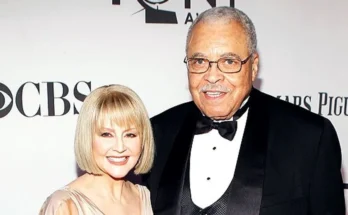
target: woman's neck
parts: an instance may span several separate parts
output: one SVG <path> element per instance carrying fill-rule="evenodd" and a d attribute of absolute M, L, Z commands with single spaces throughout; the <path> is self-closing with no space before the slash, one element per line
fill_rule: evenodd
<path fill-rule="evenodd" d="M 96 193 L 98 193 L 103 197 L 110 199 L 111 199 L 116 202 L 122 202 L 123 197 L 122 199 L 124 193 L 130 190 L 129 183 L 124 179 L 115 179 L 111 177 L 108 175 L 102 174 L 104 175 L 97 175 L 86 173 L 86 174 L 82 176 L 84 181 L 83 186 L 88 189 L 92 190 Z"/>

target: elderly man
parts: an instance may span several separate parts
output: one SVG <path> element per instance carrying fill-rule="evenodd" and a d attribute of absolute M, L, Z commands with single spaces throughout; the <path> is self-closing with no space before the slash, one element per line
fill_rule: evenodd
<path fill-rule="evenodd" d="M 188 32 L 185 63 L 187 64 L 189 86 L 193 101 L 172 108 L 152 118 L 157 152 L 153 169 L 144 179 L 151 192 L 151 198 L 154 214 L 176 214 L 189 215 L 193 214 L 272 215 L 344 215 L 345 211 L 342 177 L 340 172 L 341 162 L 341 152 L 338 138 L 334 128 L 329 120 L 303 109 L 265 94 L 253 88 L 253 84 L 258 72 L 259 56 L 256 49 L 257 40 L 254 25 L 247 15 L 237 9 L 226 7 L 217 7 L 203 12 L 194 22 Z"/>

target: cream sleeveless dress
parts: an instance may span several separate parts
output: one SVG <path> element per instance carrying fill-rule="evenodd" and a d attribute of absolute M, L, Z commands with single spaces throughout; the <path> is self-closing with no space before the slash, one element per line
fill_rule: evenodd
<path fill-rule="evenodd" d="M 86 196 L 80 192 L 76 190 L 70 189 L 69 187 L 65 187 L 61 189 L 56 191 L 52 195 L 47 198 L 40 211 L 39 215 L 55 215 L 57 210 L 64 201 L 71 199 L 76 206 L 79 215 L 104 215 L 104 213 Z M 153 215 L 150 199 L 150 194 L 148 189 L 144 186 L 138 185 L 134 185 L 137 186 L 139 191 L 142 204 L 141 207 L 141 215 Z M 115 211 L 115 215 L 117 215 L 117 211 Z"/>

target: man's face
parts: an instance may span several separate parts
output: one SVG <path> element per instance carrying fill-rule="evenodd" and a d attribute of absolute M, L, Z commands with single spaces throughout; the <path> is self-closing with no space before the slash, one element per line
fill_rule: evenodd
<path fill-rule="evenodd" d="M 239 73 L 224 73 L 219 70 L 216 63 L 213 63 L 206 73 L 198 74 L 188 72 L 189 87 L 193 100 L 199 109 L 207 116 L 213 119 L 220 120 L 231 118 L 235 112 L 239 109 L 243 101 L 247 96 L 251 90 L 252 84 L 256 77 L 258 69 L 258 56 L 255 52 L 251 57 L 242 67 Z M 209 23 L 199 22 L 192 31 L 192 35 L 188 44 L 187 57 L 190 58 L 194 57 L 205 58 L 211 61 L 216 61 L 223 57 L 234 55 L 239 56 L 240 60 L 246 59 L 249 55 L 247 43 L 247 37 L 239 23 L 235 22 L 225 23 L 221 22 Z"/>

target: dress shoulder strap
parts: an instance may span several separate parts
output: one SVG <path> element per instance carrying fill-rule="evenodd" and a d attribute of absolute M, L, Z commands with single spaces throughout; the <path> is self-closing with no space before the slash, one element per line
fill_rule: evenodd
<path fill-rule="evenodd" d="M 139 185 L 135 185 L 137 186 L 139 191 L 142 204 L 142 209 L 141 207 L 142 213 L 142 215 L 153 215 L 152 206 L 151 207 L 150 193 L 148 189 L 144 186 Z"/>

